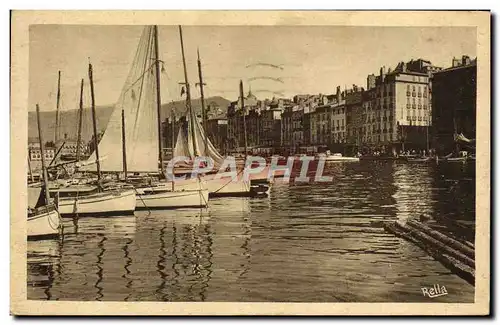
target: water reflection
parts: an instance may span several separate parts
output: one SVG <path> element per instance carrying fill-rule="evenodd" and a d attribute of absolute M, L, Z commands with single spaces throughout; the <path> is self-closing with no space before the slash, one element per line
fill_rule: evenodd
<path fill-rule="evenodd" d="M 65 235 L 62 241 L 41 241 L 28 243 L 28 295 L 29 299 L 70 300 L 138 301 L 357 301 L 428 301 L 421 295 L 420 286 L 445 285 L 451 294 L 434 300 L 440 302 L 473 301 L 474 288 L 453 274 L 413 245 L 383 231 L 382 222 L 422 214 L 435 216 L 437 227 L 469 238 L 473 232 L 474 215 L 473 184 L 461 170 L 451 172 L 441 166 L 390 162 L 362 162 L 351 164 L 330 164 L 324 171 L 334 177 L 334 182 L 325 184 L 275 183 L 268 198 L 220 198 L 211 200 L 210 209 L 142 212 L 126 217 L 65 219 Z M 458 232 L 459 224 L 469 227 Z"/>

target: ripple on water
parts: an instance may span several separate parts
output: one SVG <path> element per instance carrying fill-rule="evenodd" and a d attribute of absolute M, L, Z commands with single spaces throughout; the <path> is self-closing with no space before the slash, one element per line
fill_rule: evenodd
<path fill-rule="evenodd" d="M 311 302 L 428 302 L 419 289 L 423 286 L 445 285 L 450 295 L 437 298 L 435 302 L 473 302 L 474 288 L 431 258 L 419 248 L 384 231 L 382 222 L 410 217 L 423 213 L 436 216 L 436 224 L 451 232 L 456 232 L 449 220 L 459 220 L 465 226 L 464 236 L 473 237 L 474 213 L 473 182 L 460 181 L 460 175 L 451 175 L 445 168 L 387 162 L 362 162 L 353 164 L 326 165 L 325 173 L 334 176 L 333 184 L 274 184 L 269 198 L 222 198 L 211 200 L 209 210 L 194 209 L 140 212 L 133 216 L 64 220 L 66 233 L 63 240 L 28 242 L 28 299 L 132 301 L 276 301 Z"/>

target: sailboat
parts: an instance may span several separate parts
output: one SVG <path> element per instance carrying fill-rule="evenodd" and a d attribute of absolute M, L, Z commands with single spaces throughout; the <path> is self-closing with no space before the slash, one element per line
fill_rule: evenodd
<path fill-rule="evenodd" d="M 125 184 L 133 184 L 136 192 L 136 209 L 195 207 L 206 207 L 208 203 L 208 191 L 199 186 L 188 189 L 177 189 L 176 183 L 149 183 L 147 178 L 152 179 L 151 175 L 156 176 L 160 179 L 163 174 L 163 157 L 160 110 L 161 106 L 160 81 L 160 61 L 158 57 L 158 26 L 146 26 L 143 31 L 129 74 L 106 128 L 105 132 L 99 144 L 99 151 L 103 153 L 102 170 L 106 172 L 123 172 Z M 134 184 L 128 176 L 129 173 L 144 175 Z M 116 155 L 117 145 L 122 142 L 122 155 Z M 90 161 L 96 158 L 92 155 Z"/>
<path fill-rule="evenodd" d="M 187 164 L 192 166 L 197 157 L 207 157 L 213 160 L 215 166 L 222 166 L 224 159 L 211 142 L 206 134 L 191 105 L 191 98 L 190 85 L 188 79 L 183 40 L 182 27 L 179 25 L 179 32 L 185 82 L 184 82 L 186 98 L 187 118 L 187 129 L 183 124 L 179 131 L 175 147 L 173 151 L 173 157 L 178 157 L 182 156 L 190 158 Z M 232 177 L 219 177 L 214 173 L 210 173 L 200 176 L 204 186 L 209 192 L 209 196 L 246 196 L 252 194 L 251 181 L 242 179 L 242 170 L 234 181 Z M 183 181 L 177 182 L 177 186 L 184 188 L 191 188 L 198 185 L 198 180 L 188 179 Z M 203 87 L 203 82 L 201 70 L 201 62 L 198 51 L 198 68 L 200 81 L 199 83 L 202 96 L 202 108 L 204 108 Z"/>
<path fill-rule="evenodd" d="M 134 212 L 136 205 L 136 198 L 134 189 L 123 187 L 104 187 L 101 172 L 101 162 L 99 154 L 99 149 L 95 107 L 93 76 L 92 64 L 89 63 L 89 76 L 91 95 L 92 121 L 93 123 L 94 143 L 95 150 L 90 159 L 94 161 L 97 169 L 97 182 L 96 186 L 88 186 L 83 189 L 78 187 L 72 187 L 55 190 L 56 200 L 58 205 L 58 209 L 61 215 L 75 215 L 79 216 L 86 215 L 91 215 L 130 214 Z"/>
<path fill-rule="evenodd" d="M 35 191 L 37 194 L 38 199 L 36 203 L 28 201 L 27 233 L 28 239 L 33 239 L 43 237 L 59 236 L 61 225 L 59 212 L 57 210 L 55 205 L 50 201 L 48 187 L 48 176 L 45 161 L 45 156 L 44 144 L 41 130 L 40 119 L 39 106 L 37 103 L 36 109 L 38 128 L 40 146 L 42 165 L 43 187 L 28 187 L 28 198 L 34 198 L 31 194 Z"/>

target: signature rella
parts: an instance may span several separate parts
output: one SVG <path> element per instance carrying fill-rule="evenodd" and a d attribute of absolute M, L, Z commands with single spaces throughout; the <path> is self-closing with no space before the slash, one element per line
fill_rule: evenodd
<path fill-rule="evenodd" d="M 441 296 L 447 295 L 448 293 L 445 286 L 440 286 L 439 284 L 435 284 L 433 287 L 427 288 L 428 287 L 423 287 L 421 288 L 422 292 L 423 295 L 429 297 L 429 298 L 433 298 Z"/>
<path fill-rule="evenodd" d="M 299 176 L 294 179 L 295 182 L 307 182 L 311 181 L 318 182 L 331 182 L 334 178 L 330 176 L 323 176 L 326 158 L 322 157 L 317 158 L 313 156 L 301 156 L 299 159 L 302 164 Z M 284 183 L 289 182 L 295 160 L 295 157 L 288 157 L 286 165 L 279 165 L 279 157 L 273 157 L 269 166 L 269 170 L 267 174 L 267 180 L 271 181 L 275 178 L 275 173 L 282 170 L 284 173 L 281 179 Z M 258 156 L 247 156 L 244 169 L 242 175 L 244 181 L 249 181 L 251 175 L 262 173 L 268 165 L 265 158 Z M 235 157 L 230 156 L 225 158 L 222 164 L 216 174 L 215 179 L 226 178 L 230 177 L 232 182 L 239 181 L 239 174 L 237 170 Z M 205 173 L 211 172 L 215 168 L 214 160 L 210 157 L 204 157 L 200 156 L 195 158 L 191 174 L 192 178 Z M 174 171 L 174 167 L 177 163 L 189 161 L 190 157 L 181 156 L 177 156 L 169 161 L 166 171 L 169 178 L 175 181 L 186 180 L 186 173 L 182 176 L 175 176 Z M 318 161 L 314 178 L 308 177 L 307 174 L 310 161 Z"/>

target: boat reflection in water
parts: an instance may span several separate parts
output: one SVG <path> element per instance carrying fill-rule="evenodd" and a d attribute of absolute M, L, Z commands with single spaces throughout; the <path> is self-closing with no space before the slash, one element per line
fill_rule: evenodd
<path fill-rule="evenodd" d="M 210 201 L 210 208 L 162 211 L 140 211 L 134 216 L 114 218 L 83 218 L 79 220 L 65 220 L 65 236 L 49 259 L 46 254 L 43 260 L 30 260 L 28 298 L 35 299 L 130 301 L 267 301 L 314 302 L 429 302 L 421 293 L 421 288 L 437 283 L 444 285 L 450 294 L 432 300 L 439 302 L 474 302 L 474 288 L 416 246 L 384 231 L 383 222 L 426 214 L 433 216 L 431 226 L 466 236 L 474 233 L 474 188 L 461 171 L 444 171 L 434 164 L 410 164 L 392 161 L 362 161 L 358 163 L 339 163 L 326 165 L 324 174 L 334 177 L 330 183 L 275 183 L 268 198 L 216 198 Z M 456 224 L 468 225 L 456 233 Z M 33 279 L 44 279 L 33 286 Z"/>

